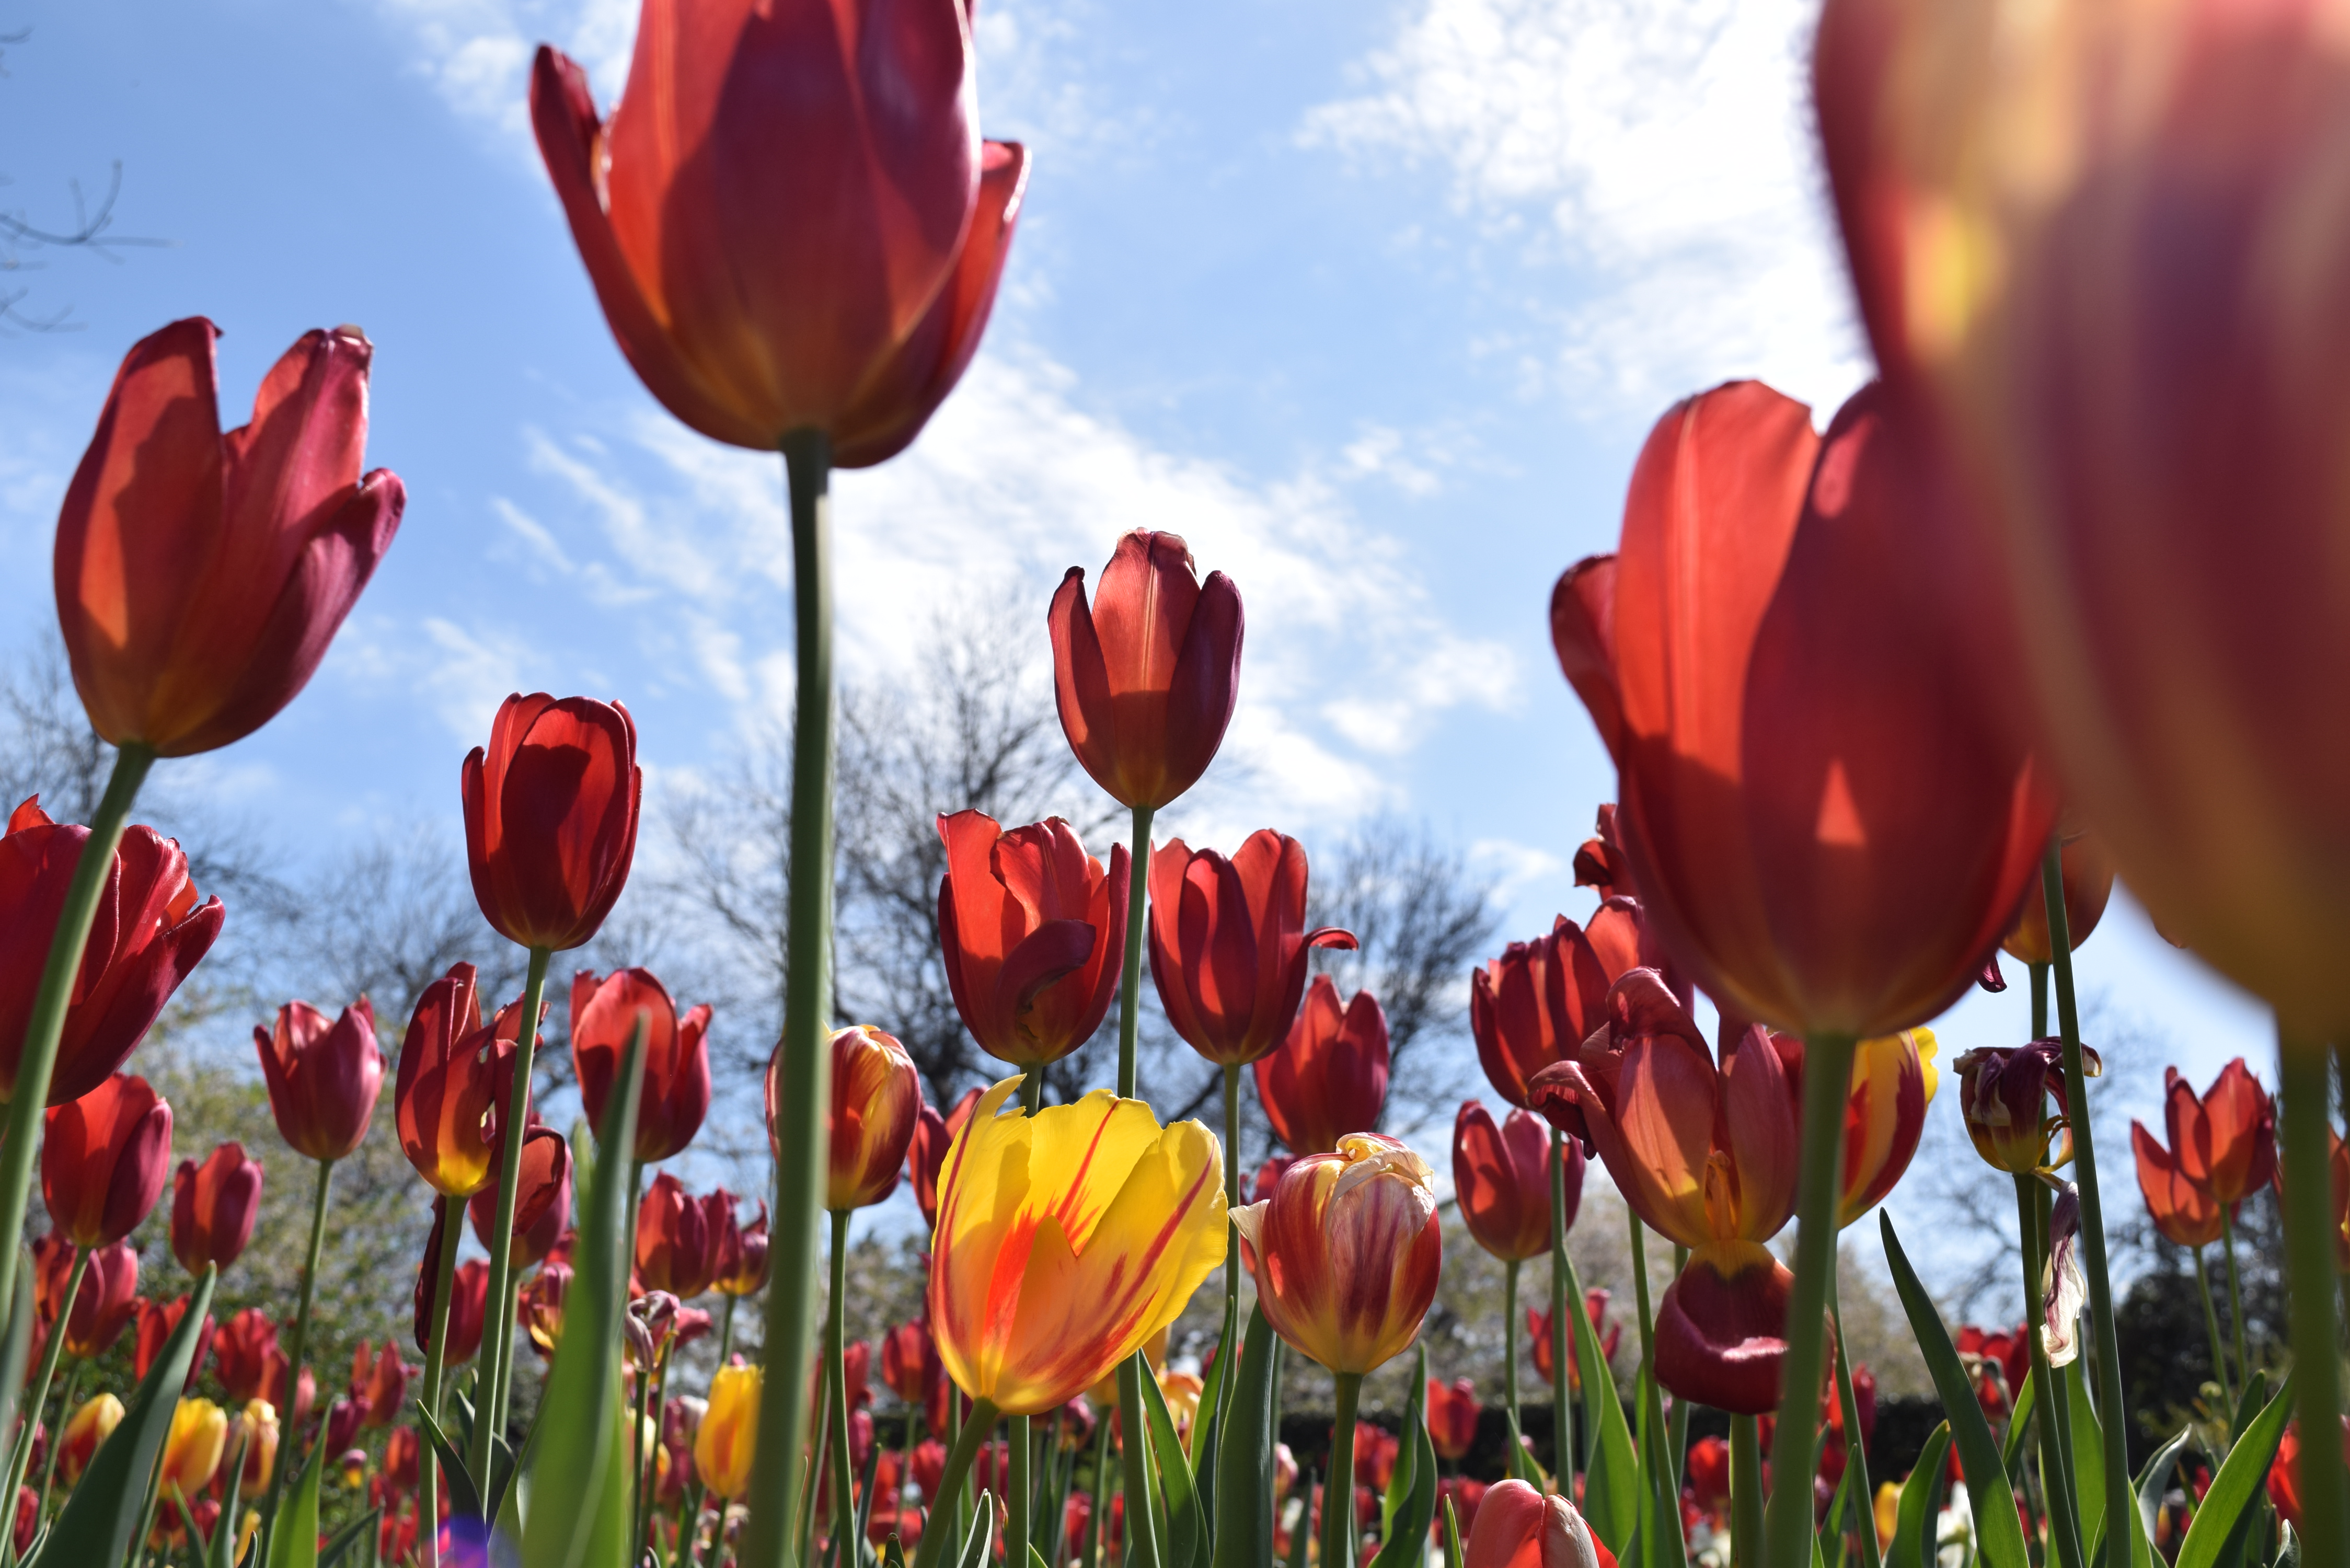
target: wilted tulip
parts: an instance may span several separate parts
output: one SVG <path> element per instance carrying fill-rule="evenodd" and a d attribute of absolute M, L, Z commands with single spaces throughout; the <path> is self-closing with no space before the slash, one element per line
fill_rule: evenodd
<path fill-rule="evenodd" d="M 359 1427 L 369 1429 L 392 1426 L 406 1399 L 408 1381 L 415 1370 L 402 1362 L 395 1342 L 388 1339 L 375 1351 L 364 1340 L 355 1349 L 349 1390 L 353 1401 L 363 1410 Z"/>
<path fill-rule="evenodd" d="M 1513 1107 L 1500 1127 L 1479 1101 L 1465 1101 L 1456 1116 L 1452 1147 L 1453 1181 L 1461 1218 L 1472 1238 L 1492 1255 L 1506 1262 L 1521 1262 L 1549 1251 L 1551 1229 L 1550 1135 L 1541 1117 Z M 1578 1142 L 1565 1140 L 1566 1200 L 1565 1226 L 1571 1229 L 1579 1202 L 1586 1163 Z"/>
<path fill-rule="evenodd" d="M 725 1224 L 718 1233 L 712 1248 L 714 1272 L 712 1288 L 724 1294 L 739 1297 L 756 1293 L 767 1282 L 769 1268 L 769 1223 L 765 1202 L 762 1199 L 758 1218 L 746 1227 L 735 1224 L 733 1196 L 721 1189 L 704 1199 L 706 1231 L 714 1215 L 723 1211 Z"/>
<path fill-rule="evenodd" d="M 2063 1075 L 2061 1042 L 2044 1038 L 2016 1049 L 1979 1049 L 1964 1054 L 1953 1064 L 1960 1077 L 1960 1109 L 1966 1128 L 1981 1157 L 1994 1168 L 2027 1176 L 2070 1158 L 2056 1153 L 2054 1138 L 2065 1128 L 2066 1092 Z M 2101 1062 L 2095 1050 L 2083 1046 L 2084 1069 L 2092 1077 L 2101 1073 Z M 2053 1096 L 2058 1115 L 2048 1115 L 2047 1102 Z"/>
<path fill-rule="evenodd" d="M 1180 838 L 1154 850 L 1149 868 L 1149 947 L 1151 972 L 1170 1024 L 1193 1049 L 1214 1064 L 1240 1066 L 1274 1050 L 1290 1030 L 1305 990 L 1310 949 L 1321 947 L 1353 950 L 1357 938 L 1338 928 L 1306 929 L 1307 865 L 1304 846 L 1270 828 L 1252 834 L 1230 859 L 1212 850 L 1193 851 Z"/>
<path fill-rule="evenodd" d="M 1119 983 L 1128 911 L 1128 851 L 1114 846 L 1107 869 L 1087 853 L 1073 829 L 1059 817 L 1003 833 L 993 819 L 973 809 L 937 817 L 948 867 L 939 889 L 938 918 L 941 957 L 958 1012 L 975 1040 L 993 1055 L 1022 1067 L 1059 1060 L 1087 1043 L 1098 1028 Z"/>
<path fill-rule="evenodd" d="M 1237 587 L 1220 571 L 1200 583 L 1185 541 L 1173 534 L 1137 530 L 1121 536 L 1089 607 L 1081 567 L 1070 567 L 1054 597 L 1049 613 L 1058 714 L 1071 748 L 1090 776 L 1118 802 L 1135 809 L 1163 807 L 1196 783 L 1216 753 L 1234 708 L 1244 620 Z"/>
<path fill-rule="evenodd" d="M 938 1181 L 950 1147 L 967 1122 L 983 1092 L 975 1086 L 965 1093 L 943 1117 L 926 1103 L 921 1108 L 908 1153 L 908 1169 L 914 1193 L 927 1226 L 935 1227 L 938 1206 Z"/>
<path fill-rule="evenodd" d="M 1374 1131 L 1385 1104 L 1389 1071 L 1389 1033 L 1384 1012 L 1371 991 L 1361 990 L 1342 1008 L 1331 977 L 1319 975 L 1307 987 L 1303 1006 L 1279 1046 L 1253 1064 L 1260 1100 L 1275 1136 L 1294 1154 L 1334 1152 L 1344 1134 Z"/>
<path fill-rule="evenodd" d="M 221 1327 L 213 1341 L 219 1377 L 232 1402 L 241 1405 L 265 1394 L 283 1375 L 285 1358 L 279 1347 L 277 1325 L 262 1308 L 246 1308 L 232 1315 Z"/>
<path fill-rule="evenodd" d="M 76 1483 L 99 1447 L 112 1434 L 126 1414 L 121 1399 L 110 1393 L 101 1393 L 84 1403 L 73 1413 L 63 1432 L 58 1457 L 58 1473 L 68 1487 Z"/>
<path fill-rule="evenodd" d="M 831 1033 L 831 1105 L 827 1120 L 829 1159 L 826 1207 L 837 1212 L 879 1203 L 894 1190 L 922 1108 L 920 1075 L 904 1046 L 891 1034 L 860 1024 Z M 766 1116 L 772 1144 L 776 1137 L 782 1053 L 780 1044 L 765 1076 Z"/>
<path fill-rule="evenodd" d="M 172 1112 L 143 1078 L 116 1073 L 78 1098 L 46 1110 L 40 1168 L 44 1200 L 59 1231 L 78 1247 L 100 1249 L 123 1240 L 142 1222 L 157 1202 L 170 1162 Z"/>
<path fill-rule="evenodd" d="M 1850 1094 L 1846 1103 L 1838 1224 L 1848 1227 L 1885 1199 L 1905 1173 L 1922 1137 L 1926 1115 L 1938 1087 L 1937 1042 L 1930 1029 L 1920 1027 L 1859 1043 L 1855 1049 Z"/>
<path fill-rule="evenodd" d="M 467 1198 L 494 1181 L 503 1138 L 501 1126 L 521 1020 L 519 1003 L 502 1009 L 487 1030 L 482 1025 L 473 965 L 461 962 L 424 989 L 416 1005 L 398 1064 L 395 1088 L 396 1119 L 401 1146 L 410 1162 L 435 1190 L 452 1198 Z"/>
<path fill-rule="evenodd" d="M 720 1368 L 712 1381 L 708 1405 L 693 1440 L 695 1466 L 710 1492 L 728 1501 L 740 1496 L 748 1480 L 755 1446 L 762 1374 L 757 1366 L 731 1366 Z"/>
<path fill-rule="evenodd" d="M 141 825 L 125 829 L 103 886 L 58 1044 L 46 1103 L 53 1108 L 78 1099 L 100 1086 L 132 1053 L 177 989 L 218 938 L 225 915 L 218 897 L 200 901 L 179 845 Z M 88 829 L 52 822 L 33 796 L 15 809 L 0 842 L 0 1091 L 12 1097 L 27 1024 L 56 929 Z"/>
<path fill-rule="evenodd" d="M 522 1291 L 517 1315 L 535 1349 L 544 1358 L 551 1357 L 560 1340 L 568 1287 L 574 1276 L 569 1264 L 549 1259 Z"/>
<path fill-rule="evenodd" d="M 490 745 L 469 753 L 461 774 L 469 865 L 478 904 L 491 926 L 522 947 L 564 951 L 592 940 L 626 884 L 633 857 L 641 785 L 633 722 L 623 705 L 536 693 L 506 698 L 494 719 Z"/>
<path fill-rule="evenodd" d="M 182 1398 L 177 1404 L 165 1442 L 159 1479 L 166 1499 L 192 1500 L 209 1484 L 223 1460 L 229 1420 L 221 1407 L 204 1398 Z"/>
<path fill-rule="evenodd" d="M 200 1274 L 207 1264 L 224 1269 L 237 1261 L 251 1237 L 257 1214 L 263 1179 L 262 1166 L 246 1157 L 240 1143 L 223 1143 L 201 1164 L 183 1160 L 175 1174 L 170 1240 L 174 1256 L 190 1274 Z"/>
<path fill-rule="evenodd" d="M 1464 1568 L 1617 1568 L 1614 1554 L 1596 1538 L 1572 1501 L 1561 1495 L 1542 1493 L 1522 1480 L 1505 1480 L 1488 1488 L 1479 1504 L 1475 1525 L 1463 1547 Z"/>
<path fill-rule="evenodd" d="M 1562 915 L 1546 936 L 1508 945 L 1502 956 L 1471 974 L 1471 1021 L 1481 1063 L 1494 1090 L 1513 1106 L 1529 1106 L 1528 1084 L 1538 1072 L 1572 1055 L 1586 1036 L 1603 1022 L 1605 1000 L 1613 979 L 1586 930 Z"/>
<path fill-rule="evenodd" d="M 634 1158 L 650 1165 L 684 1151 L 699 1130 L 708 1111 L 712 1089 L 706 1037 L 712 1010 L 705 1003 L 679 1015 L 666 987 L 648 970 L 635 968 L 618 971 L 600 982 L 586 970 L 575 976 L 571 996 L 571 1049 L 584 1111 L 591 1126 L 600 1126 L 608 1096 L 640 1012 L 648 1019 L 648 1030 Z"/>
<path fill-rule="evenodd" d="M 1434 1297 L 1442 1246 L 1430 1167 L 1400 1141 L 1378 1134 L 1353 1134 L 1342 1138 L 1337 1152 L 1301 1157 L 1281 1178 L 1271 1199 L 1232 1211 L 1243 1245 L 1243 1256 L 1257 1284 L 1260 1310 L 1283 1339 L 1334 1373 L 1358 1376 L 1379 1367 L 1410 1343 Z"/>
<path fill-rule="evenodd" d="M 2114 880 L 2112 863 L 2100 839 L 2085 830 L 2070 829 L 2061 832 L 2061 878 L 2070 950 L 2077 950 L 2095 929 L 2107 905 Z M 2041 890 L 2036 884 L 2026 891 L 2015 925 L 2002 940 L 2002 950 L 2025 963 L 2050 963 L 2054 957 L 2047 919 L 2047 905 Z"/>
<path fill-rule="evenodd" d="M 1095 1384 L 1174 1318 L 1226 1252 L 1219 1142 L 1195 1121 L 1161 1129 L 1147 1104 L 1097 1091 L 1073 1105 L 1046 1107 L 1029 1116 L 996 1115 L 1021 1083 L 1013 1077 L 990 1088 L 952 1151 L 943 1179 L 928 1291 L 928 1314 L 943 1364 L 958 1386 L 1008 1415 L 1043 1415 Z"/>
<path fill-rule="evenodd" d="M 161 1305 L 148 1302 L 138 1303 L 133 1359 L 133 1375 L 141 1380 L 161 1355 L 164 1347 L 183 1319 L 189 1308 L 189 1298 L 184 1295 Z M 210 1354 L 216 1331 L 215 1320 L 208 1313 L 200 1324 L 184 1386 L 192 1388 Z"/>
<path fill-rule="evenodd" d="M 137 1314 L 138 1251 L 127 1240 L 95 1249 L 89 1254 L 83 1279 L 66 1320 L 64 1347 L 67 1353 L 88 1360 L 105 1355 Z"/>
<path fill-rule="evenodd" d="M 1426 1418 L 1431 1443 L 1440 1458 L 1457 1464 L 1466 1455 L 1474 1441 L 1481 1407 L 1471 1381 L 1464 1377 L 1449 1386 L 1433 1377 L 1427 1380 L 1425 1397 Z"/>
<path fill-rule="evenodd" d="M 667 1292 L 681 1300 L 690 1300 L 709 1289 L 712 1264 L 703 1209 L 674 1177 L 664 1171 L 656 1176 L 639 1205 L 635 1235 L 636 1272 L 645 1290 Z"/>
<path fill-rule="evenodd" d="M 322 1161 L 340 1160 L 357 1149 L 365 1138 L 380 1087 L 384 1064 L 376 1041 L 374 1014 L 363 995 L 330 1024 L 324 1014 L 306 1002 L 291 1001 L 280 1008 L 273 1031 L 255 1026 L 255 1038 L 276 1122 L 287 1143 L 306 1158 Z"/>
<path fill-rule="evenodd" d="M 2043 1349 L 2052 1368 L 2069 1366 L 2080 1354 L 2078 1319 L 2087 1302 L 2087 1285 L 2079 1259 L 2081 1237 L 2081 1203 L 2077 1185 L 2066 1183 L 2052 1207 L 2048 1226 L 2049 1244 L 2040 1281 L 2045 1324 L 2040 1329 Z"/>
<path fill-rule="evenodd" d="M 509 1255 L 511 1267 L 518 1269 L 543 1260 L 570 1226 L 572 1195 L 571 1156 L 568 1142 L 556 1129 L 540 1125 L 526 1128 L 523 1144 Z M 486 1250 L 492 1244 L 495 1224 L 496 1183 L 492 1180 L 468 1199 L 468 1219 L 475 1237 Z"/>

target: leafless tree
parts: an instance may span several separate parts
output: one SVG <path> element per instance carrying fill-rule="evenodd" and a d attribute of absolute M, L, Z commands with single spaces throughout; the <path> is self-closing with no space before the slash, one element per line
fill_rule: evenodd
<path fill-rule="evenodd" d="M 168 242 L 112 233 L 114 211 L 120 192 L 122 167 L 119 160 L 111 165 L 106 193 L 92 207 L 77 180 L 68 183 L 75 216 L 70 223 L 53 228 L 36 223 L 22 210 L 0 210 L 0 274 L 12 275 L 38 266 L 32 254 L 49 250 L 76 250 L 119 263 L 118 250 L 127 246 L 157 246 Z M 81 324 L 72 321 L 69 305 L 39 314 L 21 308 L 31 292 L 29 286 L 0 289 L 0 327 L 39 332 L 80 330 Z M 30 40 L 30 28 L 0 36 L 0 51 Z M 0 175 L 0 185 L 11 183 L 5 175 Z"/>

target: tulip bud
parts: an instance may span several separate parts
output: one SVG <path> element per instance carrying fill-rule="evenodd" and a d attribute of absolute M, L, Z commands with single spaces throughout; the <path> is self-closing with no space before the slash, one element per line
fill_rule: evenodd
<path fill-rule="evenodd" d="M 258 1496 L 270 1481 L 281 1439 L 279 1417 L 274 1406 L 265 1399 L 256 1397 L 246 1400 L 232 1423 L 225 1441 L 225 1451 L 232 1459 L 241 1456 L 241 1490 L 244 1495 Z"/>
<path fill-rule="evenodd" d="M 488 923 L 519 946 L 560 951 L 582 946 L 600 929 L 626 882 L 633 858 L 641 785 L 633 722 L 623 705 L 536 694 L 510 696 L 498 710 L 489 747 L 469 753 L 461 774 L 469 865 L 477 901 Z"/>
<path fill-rule="evenodd" d="M 1332 979 L 1321 974 L 1311 981 L 1302 1007 L 1280 1045 L 1253 1064 L 1260 1100 L 1276 1137 L 1294 1154 L 1333 1152 L 1344 1134 L 1374 1131 L 1384 1107 L 1389 1073 L 1388 1023 L 1375 995 L 1361 990 L 1342 1008 Z"/>
<path fill-rule="evenodd" d="M 1499 1128 L 1481 1103 L 1472 1099 L 1463 1104 L 1456 1116 L 1452 1158 L 1454 1186 L 1462 1219 L 1472 1238 L 1492 1255 L 1506 1262 L 1534 1258 L 1549 1251 L 1551 1225 L 1550 1135 L 1541 1117 L 1514 1107 Z M 1566 1199 L 1565 1229 L 1573 1226 L 1582 1189 L 1586 1162 L 1579 1143 L 1564 1139 Z"/>
<path fill-rule="evenodd" d="M 1059 1060 L 1083 1045 L 1098 1029 L 1119 981 L 1128 907 L 1128 852 L 1114 846 L 1107 869 L 1087 854 L 1069 824 L 1057 817 L 1007 832 L 981 812 L 967 810 L 937 817 L 948 868 L 940 884 L 938 915 L 941 956 L 957 1010 L 975 1040 L 992 1054 L 1021 1067 Z"/>
<path fill-rule="evenodd" d="M 221 1407 L 204 1398 L 182 1398 L 177 1404 L 165 1443 L 159 1479 L 166 1496 L 192 1500 L 209 1484 L 223 1460 L 229 1420 Z"/>
<path fill-rule="evenodd" d="M 116 1073 L 78 1099 L 46 1110 L 40 1168 L 44 1199 L 60 1231 L 77 1246 L 97 1249 L 122 1241 L 142 1222 L 158 1199 L 169 1163 L 172 1111 L 144 1079 Z"/>
<path fill-rule="evenodd" d="M 1603 1010 L 1612 980 L 1586 930 L 1561 915 L 1550 933 L 1531 941 L 1510 943 L 1501 957 L 1471 974 L 1471 1021 L 1481 1063 L 1493 1089 L 1514 1106 L 1529 1106 L 1530 1080 L 1545 1067 L 1569 1058 L 1603 1019 Z"/>
<path fill-rule="evenodd" d="M 1464 1568 L 1617 1568 L 1613 1554 L 1594 1538 L 1586 1521 L 1568 1498 L 1540 1492 L 1522 1480 L 1507 1480 L 1489 1487 L 1478 1505 L 1476 1523 L 1463 1547 Z"/>
<path fill-rule="evenodd" d="M 710 1492 L 722 1499 L 739 1498 L 747 1483 L 754 1452 L 762 1378 L 759 1367 L 736 1366 L 720 1368 L 712 1381 L 707 1408 L 695 1433 L 693 1450 L 695 1465 Z"/>
<path fill-rule="evenodd" d="M 98 1449 L 113 1432 L 124 1417 L 125 1408 L 120 1399 L 111 1393 L 101 1393 L 82 1405 L 67 1423 L 58 1457 L 59 1474 L 69 1487 L 77 1481 Z"/>
<path fill-rule="evenodd" d="M 66 1321 L 65 1350 L 86 1360 L 106 1354 L 138 1313 L 138 1251 L 125 1240 L 91 1251 L 82 1283 Z"/>
<path fill-rule="evenodd" d="M 680 1015 L 667 990 L 649 970 L 619 970 L 600 982 L 587 970 L 576 975 L 571 992 L 571 1048 L 584 1110 L 590 1126 L 598 1126 L 622 1055 L 641 1015 L 648 1025 L 634 1158 L 650 1165 L 684 1151 L 699 1130 L 709 1109 L 712 1084 L 706 1038 L 712 1010 L 705 1003 Z"/>
<path fill-rule="evenodd" d="M 1440 1458 L 1456 1464 L 1465 1457 L 1474 1441 L 1481 1407 L 1472 1383 L 1464 1376 L 1449 1386 L 1434 1377 L 1427 1381 L 1424 1408 L 1431 1443 Z"/>
<path fill-rule="evenodd" d="M 648 1290 L 665 1292 L 681 1300 L 698 1296 L 710 1287 L 712 1262 L 703 1208 L 668 1172 L 661 1172 L 649 1187 L 638 1209 L 635 1246 L 636 1268 L 640 1283 Z"/>
<path fill-rule="evenodd" d="M 224 1269 L 238 1259 L 250 1239 L 257 1213 L 263 1178 L 261 1164 L 246 1158 L 241 1144 L 232 1141 L 219 1146 L 201 1166 L 192 1160 L 183 1161 L 175 1175 L 171 1241 L 174 1256 L 190 1274 L 199 1274 L 208 1263 Z"/>
<path fill-rule="evenodd" d="M 376 1042 L 374 1014 L 363 995 L 329 1025 L 324 1014 L 304 1001 L 291 1001 L 280 1008 L 274 1030 L 255 1029 L 255 1039 L 276 1122 L 286 1142 L 306 1158 L 325 1162 L 340 1159 L 354 1152 L 364 1139 L 381 1085 L 383 1061 Z"/>
<path fill-rule="evenodd" d="M 827 1120 L 829 1159 L 826 1205 L 834 1213 L 881 1202 L 894 1190 L 923 1106 L 920 1075 L 904 1046 L 893 1035 L 861 1024 L 832 1033 L 831 1105 Z M 765 1075 L 765 1112 L 772 1147 L 776 1143 L 782 1050 L 779 1044 Z"/>
<path fill-rule="evenodd" d="M 359 1430 L 366 1415 L 366 1407 L 363 1401 L 338 1397 L 330 1406 L 328 1417 L 326 1440 L 329 1451 L 347 1450 Z"/>
<path fill-rule="evenodd" d="M 1302 845 L 1268 828 L 1252 835 L 1230 859 L 1211 850 L 1195 851 L 1176 838 L 1152 853 L 1149 871 L 1149 930 L 1151 973 L 1171 1028 L 1207 1060 L 1225 1065 L 1248 1064 L 1275 1049 L 1290 1030 L 1304 992 L 1310 950 L 1319 947 L 1354 950 L 1357 938 L 1337 928 L 1305 929 L 1308 867 Z"/>

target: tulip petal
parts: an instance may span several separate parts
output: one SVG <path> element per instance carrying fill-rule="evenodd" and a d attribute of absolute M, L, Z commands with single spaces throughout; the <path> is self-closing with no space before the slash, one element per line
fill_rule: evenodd
<path fill-rule="evenodd" d="M 1551 607 L 1552 634 L 1555 654 L 1566 679 L 1586 708 L 1611 758 L 1621 766 L 1624 722 L 1615 666 L 1614 618 L 1617 559 L 1613 554 L 1587 557 L 1564 573 L 1554 590 Z"/>
<path fill-rule="evenodd" d="M 1794 1275 L 1762 1246 L 1741 1241 L 1700 1248 L 1659 1302 L 1656 1323 L 1656 1369 L 1659 1383 L 1679 1397 L 1736 1414 L 1764 1415 L 1779 1407 L 1788 1309 Z"/>

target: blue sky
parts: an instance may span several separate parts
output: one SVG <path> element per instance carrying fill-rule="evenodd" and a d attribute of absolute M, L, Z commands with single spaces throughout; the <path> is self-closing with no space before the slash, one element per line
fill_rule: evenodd
<path fill-rule="evenodd" d="M 1066 566 L 1097 569 L 1126 526 L 1171 527 L 1242 587 L 1251 627 L 1242 707 L 1227 748 L 1247 787 L 1209 785 L 1162 822 L 1198 842 L 1275 825 L 1308 841 L 1381 809 L 1425 817 L 1503 882 L 1513 935 L 1588 908 L 1566 865 L 1613 778 L 1548 652 L 1544 607 L 1562 567 L 1612 543 L 1632 451 L 1672 398 L 1734 375 L 1759 374 L 1826 411 L 1866 373 L 1820 204 L 1801 94 L 1804 0 L 1222 0 L 1149 7 L 1097 0 L 983 0 L 978 26 L 984 130 L 1032 145 L 1030 197 L 987 348 L 964 386 L 907 457 L 837 483 L 844 657 L 852 673 L 887 676 L 932 609 L 981 587 L 1033 595 L 1037 618 Z M 399 471 L 411 497 L 401 537 L 310 690 L 262 735 L 197 764 L 312 856 L 382 819 L 456 821 L 456 766 L 509 690 L 621 696 L 638 717 L 652 785 L 709 768 L 789 689 L 789 581 L 777 463 L 687 433 L 645 396 L 610 342 L 528 138 L 522 94 L 529 47 L 549 38 L 587 62 L 604 102 L 619 92 L 635 11 L 625 0 L 16 1 L 0 88 L 0 201 L 52 224 L 122 161 L 118 233 L 171 241 L 121 257 L 26 254 L 27 309 L 69 307 L 75 332 L 0 337 L 0 547 L 24 568 L 0 577 L 1 648 L 26 647 L 50 615 L 47 556 L 57 502 L 124 348 L 169 318 L 203 312 L 224 327 L 224 401 L 238 419 L 265 365 L 307 327 L 358 322 L 379 346 L 369 461 Z M 2234 1054 L 2268 1060 L 2266 1017 L 2119 909 L 2083 957 L 2087 981 L 2202 1080 Z M 2023 1037 L 2022 986 L 1962 1004 L 1943 1027 L 1947 1053 Z"/>

